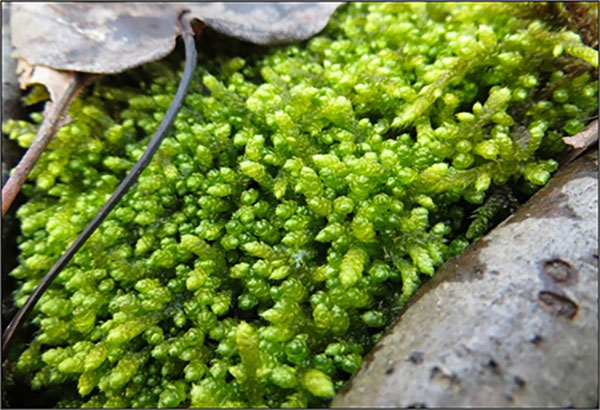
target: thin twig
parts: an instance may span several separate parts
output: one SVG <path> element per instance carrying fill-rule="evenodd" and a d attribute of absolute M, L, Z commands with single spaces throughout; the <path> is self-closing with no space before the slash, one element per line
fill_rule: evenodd
<path fill-rule="evenodd" d="M 56 101 L 49 102 L 48 109 L 32 143 L 11 174 L 2 189 L 2 216 L 4 216 L 13 202 L 39 158 L 60 127 L 63 119 L 71 103 L 84 86 L 88 83 L 89 76 L 79 73 L 74 73 L 70 77 L 69 82 L 64 90 Z"/>
<path fill-rule="evenodd" d="M 179 19 L 181 35 L 184 41 L 186 58 L 184 72 L 175 96 L 167 112 L 143 154 L 109 199 L 69 248 L 42 279 L 36 288 L 8 325 L 2 337 L 2 352 L 3 356 L 7 353 L 11 342 L 17 330 L 35 305 L 43 293 L 75 254 L 127 192 L 151 160 L 171 127 L 186 97 L 195 70 L 197 59 L 193 32 L 190 26 L 191 21 L 183 13 Z M 180 21 L 185 18 L 185 25 Z"/>

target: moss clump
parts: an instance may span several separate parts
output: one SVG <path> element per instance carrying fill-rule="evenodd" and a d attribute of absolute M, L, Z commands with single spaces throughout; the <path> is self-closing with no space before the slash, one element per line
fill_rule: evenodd
<path fill-rule="evenodd" d="M 140 179 L 42 297 L 32 317 L 39 330 L 16 364 L 18 372 L 32 374 L 32 388 L 74 382 L 82 398 L 68 406 L 99 407 L 292 407 L 323 406 L 357 368 L 396 310 L 438 266 L 488 230 L 499 212 L 514 204 L 514 197 L 543 185 L 558 166 L 554 158 L 563 148 L 561 137 L 579 132 L 597 109 L 596 51 L 583 45 L 576 34 L 552 30 L 541 21 L 519 16 L 524 4 L 354 4 L 342 6 L 323 33 L 304 44 L 280 47 L 247 59 L 222 55 L 207 62 L 203 55 L 191 90 L 171 132 Z M 75 102 L 70 112 L 75 121 L 62 128 L 31 174 L 31 182 L 22 189 L 31 199 L 16 212 L 22 223 L 19 265 L 11 274 L 22 282 L 14 297 L 21 306 L 40 279 L 102 205 L 141 153 L 170 103 L 181 74 L 167 61 L 152 63 L 121 76 L 107 78 Z M 36 124 L 8 121 L 3 130 L 26 146 Z"/>

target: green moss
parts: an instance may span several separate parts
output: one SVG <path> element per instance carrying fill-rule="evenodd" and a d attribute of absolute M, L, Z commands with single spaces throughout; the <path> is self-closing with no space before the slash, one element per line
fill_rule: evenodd
<path fill-rule="evenodd" d="M 563 150 L 562 137 L 578 132 L 597 110 L 598 83 L 589 72 L 598 55 L 568 31 L 555 31 L 523 12 L 524 4 L 399 3 L 351 4 L 340 7 L 323 33 L 301 44 L 256 51 L 250 55 L 201 55 L 191 90 L 172 130 L 137 183 L 82 248 L 43 297 L 31 317 L 40 330 L 17 362 L 18 375 L 31 375 L 32 388 L 77 384 L 83 407 L 287 407 L 324 406 L 358 367 L 396 311 L 440 265 L 490 229 L 523 195 L 516 187 L 525 186 L 527 193 L 545 183 L 558 166 L 554 158 Z M 74 121 L 62 128 L 33 171 L 24 190 L 30 198 L 16 213 L 22 222 L 19 265 L 11 274 L 22 284 L 13 297 L 20 306 L 45 272 L 101 207 L 145 147 L 172 98 L 181 70 L 169 60 L 149 64 L 117 77 L 107 77 L 77 99 L 69 112 Z M 29 144 L 37 125 L 9 120 L 2 130 L 23 145 Z"/>

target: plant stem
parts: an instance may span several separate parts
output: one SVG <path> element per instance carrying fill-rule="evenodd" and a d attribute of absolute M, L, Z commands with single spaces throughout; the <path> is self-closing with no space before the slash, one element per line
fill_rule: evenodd
<path fill-rule="evenodd" d="M 12 172 L 9 178 L 2 189 L 2 216 L 5 215 L 40 156 L 54 136 L 60 125 L 71 103 L 78 93 L 84 87 L 86 78 L 85 74 L 72 73 L 68 84 L 57 100 L 50 102 L 41 125 L 31 145 Z"/>

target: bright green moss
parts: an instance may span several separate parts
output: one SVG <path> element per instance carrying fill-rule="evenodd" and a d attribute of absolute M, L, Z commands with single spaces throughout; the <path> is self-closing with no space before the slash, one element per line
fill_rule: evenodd
<path fill-rule="evenodd" d="M 522 17 L 525 4 L 397 3 L 351 3 L 340 8 L 324 32 L 303 44 L 263 50 L 245 58 L 235 55 L 201 56 L 194 83 L 173 129 L 135 185 L 47 291 L 33 313 L 33 321 L 40 329 L 15 366 L 20 375 L 30 374 L 33 389 L 55 384 L 76 385 L 82 401 L 65 400 L 63 404 L 76 407 L 323 407 L 356 369 L 398 309 L 445 260 L 461 252 L 516 206 L 515 193 L 528 194 L 546 182 L 558 166 L 554 158 L 564 148 L 561 137 L 578 133 L 597 110 L 598 84 L 592 74 L 598 54 L 568 31 L 551 31 L 543 22 Z M 22 284 L 13 297 L 19 307 L 44 274 L 107 199 L 141 153 L 172 99 L 181 70 L 165 59 L 127 73 L 128 89 L 109 76 L 75 101 L 70 114 L 74 121 L 62 128 L 33 171 L 23 191 L 31 198 L 16 212 L 21 221 L 20 264 L 11 274 Z M 25 147 L 29 144 L 37 126 L 23 121 L 8 121 L 2 130 Z"/>

